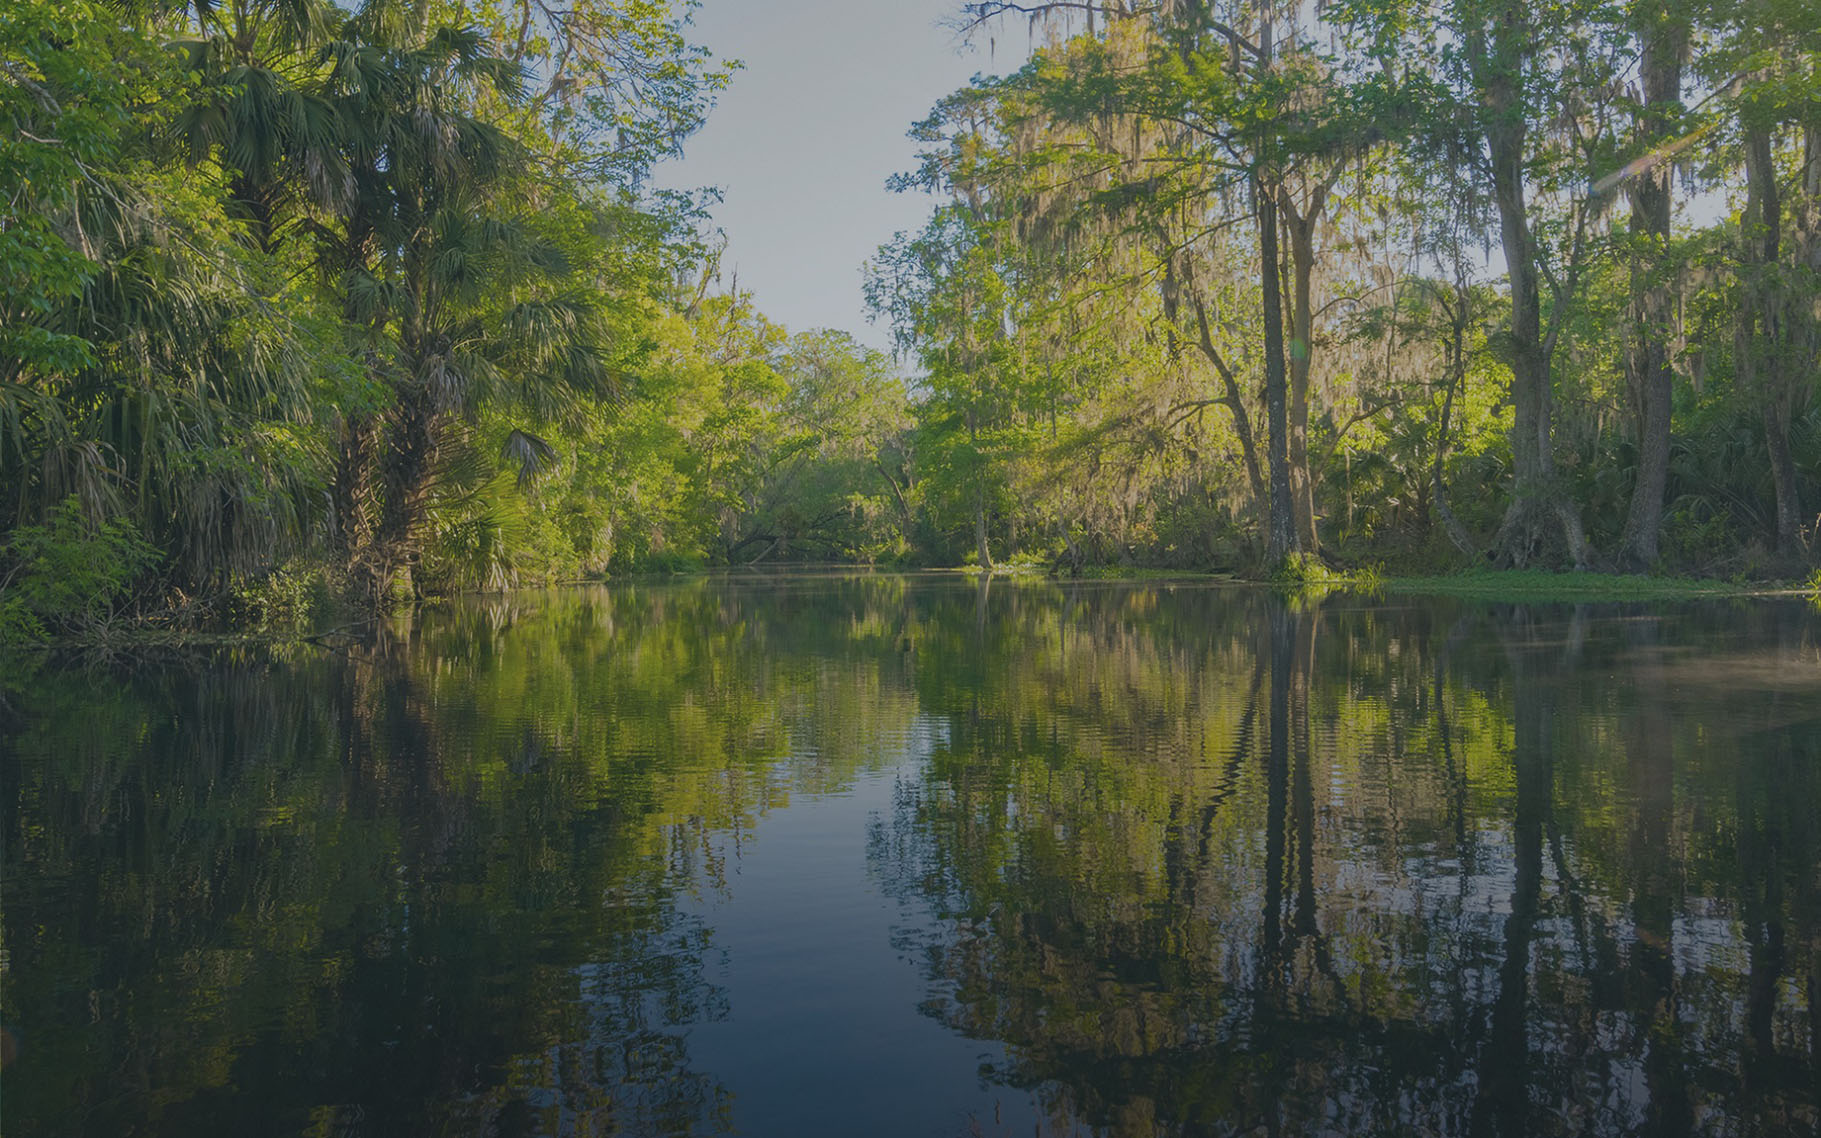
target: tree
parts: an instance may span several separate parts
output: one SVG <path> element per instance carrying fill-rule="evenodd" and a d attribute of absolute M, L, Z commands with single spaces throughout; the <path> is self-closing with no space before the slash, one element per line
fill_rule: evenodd
<path fill-rule="evenodd" d="M 1552 433 L 1555 349 L 1585 267 L 1590 202 L 1569 196 L 1559 265 L 1553 263 L 1535 231 L 1532 194 L 1537 190 L 1526 173 L 1540 157 L 1531 147 L 1540 143 L 1544 157 L 1560 163 L 1580 158 L 1578 143 L 1598 133 L 1602 106 L 1570 102 L 1561 112 L 1575 131 L 1564 143 L 1534 128 L 1549 119 L 1548 92 L 1565 90 L 1539 64 L 1550 58 L 1549 48 L 1564 51 L 1567 63 L 1595 73 L 1573 76 L 1568 93 L 1597 92 L 1607 62 L 1582 13 L 1571 9 L 1542 10 L 1527 0 L 1463 0 L 1448 7 L 1451 24 L 1465 45 L 1465 77 L 1473 99 L 1462 104 L 1481 108 L 1475 127 L 1482 135 L 1510 288 L 1514 475 L 1513 499 L 1494 543 L 1493 556 L 1502 563 L 1523 566 L 1538 550 L 1546 528 L 1560 526 L 1568 558 L 1577 569 L 1589 565 L 1590 551 L 1577 509 L 1558 480 Z M 1544 322 L 1545 283 L 1550 291 L 1549 320 Z M 1574 177 L 1558 166 L 1552 178 Z"/>
<path fill-rule="evenodd" d="M 1627 378 L 1634 402 L 1639 453 L 1635 483 L 1619 545 L 1618 562 L 1631 568 L 1646 569 L 1657 564 L 1664 489 L 1668 478 L 1674 367 L 1672 356 L 1673 295 L 1667 277 L 1672 205 L 1670 163 L 1649 158 L 1630 183 L 1631 308 L 1632 338 L 1626 361 Z M 1660 153 L 1678 132 L 1683 64 L 1690 32 L 1687 16 L 1674 3 L 1640 0 L 1633 5 L 1634 34 L 1641 43 L 1639 74 L 1641 93 L 1632 143 L 1642 154 Z"/>
<path fill-rule="evenodd" d="M 965 168 L 951 173 L 936 165 L 928 175 L 955 196 L 915 238 L 904 236 L 882 252 L 867 281 L 869 301 L 875 312 L 891 314 L 900 344 L 917 351 L 928 372 L 919 409 L 918 447 L 922 480 L 928 493 L 951 499 L 969 520 L 978 565 L 991 570 L 990 520 L 1006 484 L 1001 444 L 1015 424 L 1023 372 L 1013 337 L 1021 323 L 1016 282 L 997 255 L 1005 242 L 1004 223 L 989 214 L 987 188 L 971 180 Z M 954 146 L 963 153 L 979 141 L 977 119 Z"/>
<path fill-rule="evenodd" d="M 208 590 L 264 568 L 308 539 L 311 495 L 316 483 L 314 406 L 344 389 L 330 349 L 332 332 L 285 294 L 284 267 L 246 239 L 245 220 L 226 207 L 227 176 L 217 169 L 186 176 L 163 141 L 162 118 L 183 92 L 184 73 L 148 30 L 90 6 L 54 12 L 49 5 L 29 4 L 10 8 L 3 22 L 7 83 L 0 94 L 13 125 L 5 174 L 19 209 L 0 221 L 0 302 L 6 308 L 0 340 L 0 419 L 7 435 L 0 457 L 8 524 L 32 523 L 74 494 L 93 522 L 125 514 L 166 553 L 167 573 L 187 590 Z"/>
<path fill-rule="evenodd" d="M 1817 59 L 1821 59 L 1821 21 L 1810 6 L 1767 3 L 1715 13 L 1722 37 L 1719 48 L 1704 60 L 1709 82 L 1737 84 L 1736 107 L 1746 197 L 1739 221 L 1738 273 L 1740 288 L 1734 353 L 1740 377 L 1760 411 L 1775 494 L 1775 538 L 1778 555 L 1789 563 L 1806 557 L 1799 478 L 1792 451 L 1792 423 L 1820 379 L 1814 363 L 1821 336 L 1810 302 L 1821 282 L 1821 118 L 1814 109 L 1818 89 Z M 1786 179 L 1778 164 L 1785 146 L 1796 177 Z"/>
<path fill-rule="evenodd" d="M 665 301 L 660 283 L 699 253 L 692 201 L 640 197 L 637 181 L 698 122 L 726 74 L 682 38 L 680 17 L 668 4 L 586 4 L 515 40 L 511 58 L 471 20 L 496 21 L 492 6 L 425 6 L 376 0 L 354 11 L 307 1 L 231 0 L 222 4 L 127 4 L 117 11 L 82 5 L 63 16 L 36 2 L 6 12 L 0 109 L 9 119 L 7 187 L 20 212 L 1 221 L 0 423 L 10 427 L 0 457 L 11 524 L 30 522 L 75 493 L 94 521 L 124 513 L 164 552 L 170 584 L 214 600 L 293 555 L 331 559 L 369 604 L 387 598 L 446 529 L 431 515 L 476 520 L 475 490 L 510 472 L 523 491 L 563 461 L 557 447 L 610 410 L 649 343 L 648 323 Z M 570 68 L 535 96 L 523 86 L 523 66 Z"/>

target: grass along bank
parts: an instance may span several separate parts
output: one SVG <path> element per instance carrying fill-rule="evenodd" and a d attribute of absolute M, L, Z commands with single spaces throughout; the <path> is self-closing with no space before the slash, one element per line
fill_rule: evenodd
<path fill-rule="evenodd" d="M 1640 601 L 1810 594 L 1814 590 L 1798 583 L 1746 582 L 1666 576 L 1620 575 L 1589 572 L 1554 572 L 1538 570 L 1475 570 L 1446 575 L 1384 578 L 1382 588 L 1387 594 L 1445 596 L 1487 601 L 1552 602 Z"/>

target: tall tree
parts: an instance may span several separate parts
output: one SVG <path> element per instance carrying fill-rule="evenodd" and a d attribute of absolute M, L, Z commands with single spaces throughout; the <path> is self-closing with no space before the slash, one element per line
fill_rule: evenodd
<path fill-rule="evenodd" d="M 1806 557 L 1800 483 L 1792 449 L 1792 424 L 1821 377 L 1815 362 L 1821 339 L 1811 301 L 1821 283 L 1821 113 L 1814 109 L 1821 96 L 1821 19 L 1811 6 L 1767 1 L 1719 13 L 1721 44 L 1706 61 L 1710 81 L 1737 85 L 1737 116 L 1745 194 L 1739 225 L 1738 274 L 1741 294 L 1736 316 L 1735 358 L 1740 379 L 1759 407 L 1775 495 L 1775 540 L 1779 556 L 1788 564 Z M 1797 174 L 1789 179 L 1779 166 L 1785 161 Z"/>
<path fill-rule="evenodd" d="M 1293 40 L 1294 18 L 1264 3 L 1243 6 L 1235 23 L 1224 22 L 1211 5 L 1170 6 L 1143 13 L 1108 7 L 1108 38 L 1137 22 L 1146 51 L 1137 65 L 1115 52 L 1089 49 L 1064 69 L 1026 69 L 1048 112 L 1066 121 L 1091 122 L 1114 114 L 1167 129 L 1171 148 L 1159 154 L 1122 153 L 1140 195 L 1156 185 L 1156 163 L 1199 169 L 1214 200 L 1198 213 L 1217 228 L 1228 204 L 1239 204 L 1257 227 L 1256 277 L 1261 309 L 1262 373 L 1266 423 L 1264 467 L 1265 561 L 1274 564 L 1305 548 L 1314 535 L 1312 498 L 1298 526 L 1295 483 L 1307 485 L 1306 400 L 1308 337 L 1286 344 L 1284 257 L 1278 226 L 1293 218 L 1292 243 L 1306 258 L 1292 270 L 1313 266 L 1313 235 L 1327 191 L 1307 194 L 1300 213 L 1290 185 L 1306 155 L 1298 144 L 1298 132 L 1306 128 L 1306 59 L 1292 49 L 1287 62 L 1280 58 L 1280 39 Z M 1065 11 L 1072 5 L 966 4 L 974 20 L 987 20 L 1011 10 L 1040 13 Z M 1296 418 L 1304 427 L 1304 445 L 1292 444 L 1291 355 L 1296 354 Z M 1209 336 L 1200 341 L 1216 371 L 1231 385 L 1231 373 Z M 1301 478 L 1292 476 L 1293 458 L 1301 458 Z M 1239 430 L 1249 452 L 1249 422 Z M 1205 308 L 1196 311 L 1205 325 Z"/>
<path fill-rule="evenodd" d="M 520 210 L 561 186 L 523 179 L 520 144 L 468 110 L 486 98 L 518 98 L 518 71 L 472 29 L 441 27 L 406 31 L 402 44 L 383 20 L 356 16 L 328 85 L 343 120 L 352 126 L 346 145 L 356 190 L 325 251 L 351 327 L 365 330 L 364 360 L 386 406 L 344 416 L 343 507 L 350 522 L 362 508 L 355 496 L 366 486 L 379 490 L 371 515 L 350 526 L 348 555 L 365 591 L 379 599 L 410 578 L 434 486 L 453 427 L 484 402 L 545 401 L 573 392 L 607 396 L 617 381 L 597 299 L 565 278 L 570 267 L 561 250 L 541 237 Z M 518 452 L 535 463 L 548 448 L 523 433 Z"/>
<path fill-rule="evenodd" d="M 1465 46 L 1466 77 L 1484 144 L 1510 295 L 1513 497 L 1491 552 L 1500 563 L 1523 566 L 1539 552 L 1547 530 L 1560 526 L 1568 558 L 1576 568 L 1587 568 L 1591 557 L 1578 509 L 1558 477 L 1553 439 L 1554 359 L 1562 325 L 1584 267 L 1588 202 L 1571 200 L 1561 265 L 1553 267 L 1536 234 L 1533 197 L 1538 190 L 1529 173 L 1539 158 L 1539 126 L 1550 121 L 1546 93 L 1564 77 L 1543 72 L 1554 38 L 1569 33 L 1571 51 L 1583 48 L 1573 40 L 1586 33 L 1583 13 L 1553 9 L 1546 11 L 1532 0 L 1459 0 L 1448 7 L 1451 22 Z M 1583 129 L 1581 108 L 1569 106 L 1560 115 L 1576 133 Z M 1600 60 L 1583 55 L 1569 59 L 1599 67 Z M 1572 90 L 1590 89 L 1581 75 Z"/>
<path fill-rule="evenodd" d="M 1673 168 L 1665 153 L 1680 122 L 1682 73 L 1690 31 L 1687 15 L 1671 0 L 1643 0 L 1632 9 L 1633 32 L 1640 44 L 1639 98 L 1633 144 L 1646 155 L 1629 188 L 1631 207 L 1628 241 L 1631 261 L 1630 335 L 1626 360 L 1627 382 L 1632 395 L 1638 443 L 1637 473 L 1616 560 L 1627 567 L 1646 570 L 1658 562 L 1663 499 L 1669 468 L 1674 365 L 1671 348 L 1675 296 L 1668 274 Z"/>

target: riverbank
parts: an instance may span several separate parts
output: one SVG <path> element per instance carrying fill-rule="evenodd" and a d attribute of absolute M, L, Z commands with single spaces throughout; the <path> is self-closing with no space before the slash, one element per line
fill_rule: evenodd
<path fill-rule="evenodd" d="M 1793 582 L 1745 582 L 1681 577 L 1528 570 L 1473 570 L 1449 575 L 1384 578 L 1383 592 L 1402 595 L 1444 596 L 1487 601 L 1527 602 L 1613 602 L 1809 595 L 1813 589 Z"/>
<path fill-rule="evenodd" d="M 1273 577 L 1252 577 L 1229 570 L 1196 570 L 1125 566 L 1088 566 L 1077 574 L 1056 575 L 1046 563 L 1015 560 L 994 566 L 992 578 L 1023 581 L 1164 583 L 1173 582 L 1226 583 L 1296 589 L 1350 590 L 1364 593 L 1448 597 L 1495 602 L 1613 602 L 1815 595 L 1815 587 L 1798 581 L 1744 581 L 1679 576 L 1533 570 L 1470 569 L 1448 574 L 1392 577 L 1372 568 L 1350 570 L 1332 569 L 1312 561 Z M 781 563 L 756 572 L 831 571 L 925 574 L 956 574 L 978 579 L 985 572 L 976 565 L 907 568 L 858 565 Z M 742 571 L 742 567 L 728 567 L 683 573 L 631 574 L 585 584 L 672 580 Z"/>
<path fill-rule="evenodd" d="M 1252 578 L 1230 572 L 1106 566 L 1090 567 L 1076 577 L 1053 577 L 1045 566 L 1019 562 L 994 567 L 992 577 L 1019 581 L 1163 583 L 1178 582 L 1264 586 L 1287 590 L 1348 591 L 1370 596 L 1445 597 L 1490 603 L 1608 603 L 1817 596 L 1814 585 L 1789 581 L 1748 582 L 1681 577 L 1525 570 L 1470 570 L 1451 574 L 1409 577 L 1384 576 L 1373 570 L 1322 570 L 1270 579 Z M 335 647 L 360 638 L 364 631 L 389 618 L 365 617 L 338 607 L 323 628 L 306 623 L 311 609 L 283 613 L 288 619 L 255 619 L 238 628 L 186 629 L 122 618 L 34 639 L 0 636 L 0 653 L 57 649 L 108 652 L 294 644 Z M 947 573 L 977 578 L 983 572 L 976 566 L 905 570 L 859 566 L 782 564 L 755 571 L 762 573 L 823 570 L 892 574 Z M 671 582 L 742 571 L 736 568 L 678 573 L 631 574 L 606 579 L 562 582 L 555 587 Z M 446 603 L 448 596 L 421 600 L 419 606 Z"/>
<path fill-rule="evenodd" d="M 1416 576 L 1386 576 L 1375 570 L 1308 570 L 1261 579 L 1231 573 L 1109 567 L 1099 567 L 1083 573 L 1080 579 L 1144 582 L 1183 581 L 1220 581 L 1298 589 L 1345 589 L 1371 594 L 1449 597 L 1490 602 L 1567 603 L 1622 602 L 1816 595 L 1814 586 L 1796 581 L 1740 581 L 1706 578 L 1533 570 L 1472 569 L 1448 574 Z M 1045 574 L 1022 565 L 995 569 L 995 576 L 1034 578 Z M 978 568 L 968 567 L 960 571 L 978 575 Z"/>

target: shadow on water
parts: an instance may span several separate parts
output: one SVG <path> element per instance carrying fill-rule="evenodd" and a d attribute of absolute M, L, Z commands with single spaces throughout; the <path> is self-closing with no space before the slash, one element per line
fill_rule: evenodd
<path fill-rule="evenodd" d="M 793 802 L 889 777 L 896 790 L 852 848 L 887 898 L 880 959 L 915 972 L 925 998 L 901 1014 L 995 1046 L 978 1078 L 1029 1101 L 1049 1134 L 1786 1134 L 1821 1124 L 1821 650 L 1807 610 L 1776 604 L 1561 609 L 1289 599 L 1244 588 L 783 575 L 526 595 L 465 603 L 350 653 L 278 652 L 104 673 L 42 672 L 9 693 L 19 717 L 0 741 L 3 928 L 0 1015 L 20 1041 L 0 1101 L 6 1134 L 703 1134 L 740 1126 L 730 1075 L 692 1057 L 690 1028 L 738 1015 L 707 897 L 739 897 L 738 850 Z M 860 1101 L 844 1113 L 886 1133 Z"/>

